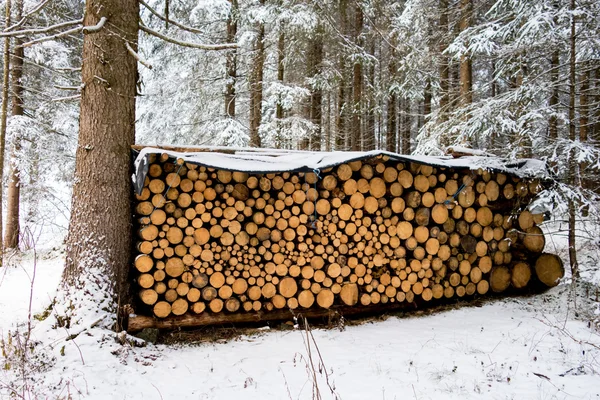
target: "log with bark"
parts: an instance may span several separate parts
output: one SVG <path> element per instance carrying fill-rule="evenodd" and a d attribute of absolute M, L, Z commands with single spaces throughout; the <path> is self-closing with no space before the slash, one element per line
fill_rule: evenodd
<path fill-rule="evenodd" d="M 539 188 L 539 183 L 500 173 L 482 170 L 453 170 L 422 164 L 399 162 L 384 156 L 347 163 L 319 172 L 291 172 L 260 174 L 215 169 L 156 154 L 151 157 L 145 184 L 135 203 L 138 244 L 133 266 L 141 313 L 160 318 L 185 315 L 192 317 L 210 314 L 226 317 L 248 313 L 272 313 L 278 310 L 309 310 L 408 303 L 424 303 L 445 298 L 484 295 L 489 291 L 524 290 L 534 281 L 550 286 L 556 285 L 565 272 L 559 258 L 543 252 L 545 241 L 539 225 L 544 219 L 525 209 Z"/>

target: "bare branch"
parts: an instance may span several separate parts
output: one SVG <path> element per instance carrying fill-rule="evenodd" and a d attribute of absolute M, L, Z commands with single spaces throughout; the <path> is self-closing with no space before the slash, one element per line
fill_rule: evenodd
<path fill-rule="evenodd" d="M 77 95 L 69 96 L 65 97 L 55 98 L 51 99 L 51 101 L 56 102 L 61 101 L 65 101 L 76 100 L 81 98 L 81 95 L 79 94 Z"/>
<path fill-rule="evenodd" d="M 82 85 L 76 86 L 68 86 L 58 85 L 54 85 L 55 88 L 62 90 L 66 90 L 81 91 L 82 89 Z"/>
<path fill-rule="evenodd" d="M 4 32 L 0 32 L 0 37 L 6 37 L 19 36 L 32 35 L 49 32 L 50 31 L 74 25 L 80 25 L 84 22 L 81 18 L 80 20 L 69 21 L 46 27 L 42 28 L 35 28 L 17 31 Z"/>
<path fill-rule="evenodd" d="M 139 0 L 140 4 L 141 4 L 145 7 L 154 15 L 163 21 L 167 23 L 169 23 L 183 30 L 193 33 L 200 34 L 204 33 L 203 31 L 184 25 L 165 17 L 152 8 L 152 7 L 143 0 Z"/>
<path fill-rule="evenodd" d="M 141 58 L 137 52 L 130 46 L 128 42 L 125 42 L 125 45 L 128 51 L 138 62 L 144 66 L 149 69 L 152 69 L 152 65 L 151 65 L 145 60 Z"/>
<path fill-rule="evenodd" d="M 221 50 L 234 49 L 238 47 L 238 43 L 214 44 L 201 44 L 181 41 L 164 35 L 145 26 L 140 23 L 140 30 L 148 34 L 159 38 L 167 42 L 181 46 L 186 47 L 194 48 L 204 50 Z"/>
<path fill-rule="evenodd" d="M 35 6 L 34 7 L 31 11 L 29 11 L 22 17 L 20 21 L 4 30 L 6 32 L 11 31 L 18 28 L 24 24 L 28 18 L 38 12 L 50 2 L 50 0 L 43 0 Z"/>
<path fill-rule="evenodd" d="M 81 32 L 82 28 L 81 26 L 75 28 L 55 34 L 56 35 L 47 36 L 30 41 L 23 44 L 22 47 L 29 47 L 36 44 L 48 41 L 54 40 L 60 37 L 62 37 Z"/>
<path fill-rule="evenodd" d="M 97 32 L 104 27 L 107 20 L 107 17 L 102 17 L 97 24 L 92 26 L 78 27 L 65 31 L 57 33 L 57 34 L 40 38 L 24 43 L 21 47 L 29 47 L 35 44 L 41 43 L 47 41 L 54 40 L 60 37 L 68 36 L 72 34 L 75 34 L 80 32 L 85 34 Z"/>

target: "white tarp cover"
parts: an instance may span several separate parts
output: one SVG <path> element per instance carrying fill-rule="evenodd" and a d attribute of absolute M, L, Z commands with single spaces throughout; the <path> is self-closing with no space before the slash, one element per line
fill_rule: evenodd
<path fill-rule="evenodd" d="M 379 150 L 365 152 L 349 151 L 319 152 L 278 150 L 272 149 L 204 147 L 197 152 L 180 152 L 151 147 L 146 147 L 139 151 L 134 163 L 135 172 L 132 178 L 137 193 L 141 193 L 144 180 L 148 170 L 150 154 L 167 154 L 175 160 L 181 158 L 186 162 L 219 169 L 252 173 L 305 172 L 314 171 L 318 172 L 350 161 L 373 158 L 379 155 L 387 155 L 391 159 L 403 162 L 412 162 L 447 168 L 460 169 L 484 169 L 508 173 L 521 177 L 527 177 L 550 178 L 545 162 L 534 159 L 515 159 L 511 160 L 485 156 L 466 156 L 455 158 L 450 156 L 438 157 L 415 155 L 405 155 Z"/>

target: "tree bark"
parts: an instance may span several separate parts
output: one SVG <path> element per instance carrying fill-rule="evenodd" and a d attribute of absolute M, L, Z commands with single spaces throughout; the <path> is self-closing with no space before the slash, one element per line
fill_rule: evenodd
<path fill-rule="evenodd" d="M 432 96 L 431 87 L 431 83 L 428 79 L 427 81 L 424 89 L 423 112 L 423 123 L 425 124 L 430 121 L 431 108 Z"/>
<path fill-rule="evenodd" d="M 258 23 L 258 32 L 254 49 L 254 58 L 250 82 L 250 147 L 261 147 L 261 139 L 259 133 L 259 128 L 261 124 L 262 116 L 263 84 L 263 76 L 265 56 L 265 48 L 264 44 L 265 36 L 265 28 L 264 23 Z M 265 5 L 265 0 L 260 0 L 261 7 Z"/>
<path fill-rule="evenodd" d="M 10 37 L 6 36 L 4 40 L 3 59 L 3 77 L 2 104 L 0 114 L 0 182 L 4 175 L 4 160 L 5 144 L 7 121 L 9 93 L 10 69 Z M 11 0 L 7 0 L 5 6 L 5 27 L 8 28 L 11 24 Z M 0 243 L 0 266 L 3 266 L 3 243 Z M 0 186 L 0 211 L 3 204 L 3 191 Z M 0 212 L 0 235 L 3 231 L 3 225 L 2 212 Z"/>
<path fill-rule="evenodd" d="M 570 28 L 570 43 L 569 66 L 569 110 L 568 114 L 569 120 L 569 140 L 574 142 L 576 138 L 575 111 L 576 87 L 576 25 L 574 16 L 571 13 Z M 575 200 L 571 197 L 569 200 L 569 227 L 568 238 L 570 266 L 573 279 L 575 282 L 579 276 L 576 248 L 576 207 Z M 573 186 L 577 186 L 578 174 L 578 166 L 575 160 L 574 149 L 569 156 L 569 183 Z M 575 0 L 570 0 L 570 10 L 572 13 L 575 9 Z"/>
<path fill-rule="evenodd" d="M 20 150 L 20 133 L 16 133 L 12 149 L 7 196 L 7 216 L 4 240 L 4 248 L 17 249 L 19 244 L 20 226 L 20 174 L 17 162 L 17 155 Z M 24 115 L 23 96 L 24 92 L 22 83 L 23 73 L 24 49 L 20 45 L 24 43 L 24 39 L 17 37 L 15 43 L 11 64 L 11 82 L 13 95 L 12 99 L 12 116 L 20 116 Z M 21 20 L 23 8 L 23 0 L 17 0 L 15 3 L 15 17 L 17 21 Z"/>
<path fill-rule="evenodd" d="M 346 75 L 347 77 L 345 55 L 343 49 L 340 52 L 338 64 L 341 77 L 339 84 L 337 96 L 337 105 L 335 125 L 336 127 L 336 137 L 335 150 L 345 150 L 346 148 L 347 136 L 346 111 Z M 342 35 L 345 35 L 347 30 L 347 0 L 339 0 L 340 26 Z"/>
<path fill-rule="evenodd" d="M 374 62 L 371 62 L 367 71 L 368 77 L 368 85 L 367 106 L 365 111 L 366 115 L 364 128 L 362 132 L 363 137 L 362 140 L 363 145 L 362 147 L 364 151 L 374 150 L 376 147 L 376 138 L 375 134 L 376 130 L 375 111 L 377 105 L 375 85 L 376 71 Z M 371 37 L 369 53 L 376 60 L 375 47 L 375 39 Z"/>
<path fill-rule="evenodd" d="M 225 114 L 229 117 L 235 117 L 236 111 L 236 89 L 235 87 L 237 79 L 237 49 L 229 50 L 226 56 L 226 73 L 227 75 L 225 97 Z M 236 0 L 230 0 L 231 8 L 227 21 L 227 28 L 226 43 L 234 43 L 237 33 L 238 4 Z"/>
<path fill-rule="evenodd" d="M 352 134 L 351 147 L 353 151 L 360 151 L 362 147 L 361 138 L 362 140 L 361 127 L 361 106 L 363 81 L 362 70 L 362 64 L 360 60 L 356 59 L 353 66 L 353 95 L 352 99 L 353 103 L 352 126 Z M 363 45 L 361 36 L 363 27 L 363 13 L 359 3 L 355 6 L 354 41 L 358 48 L 362 48 Z"/>
<path fill-rule="evenodd" d="M 283 28 L 279 34 L 277 50 L 278 59 L 277 64 L 277 79 L 280 84 L 283 84 L 285 75 L 285 66 L 284 62 L 285 52 L 285 34 Z M 276 106 L 277 132 L 277 135 L 275 143 L 275 148 L 285 148 L 285 141 L 283 137 L 282 128 L 282 121 L 284 116 L 284 112 L 283 107 L 279 100 Z"/>
<path fill-rule="evenodd" d="M 581 75 L 579 102 L 579 139 L 582 144 L 587 144 L 589 137 L 589 96 L 588 98 L 590 87 L 589 83 L 590 79 L 590 70 L 585 68 L 589 67 L 585 63 L 582 67 L 584 70 Z M 591 187 L 591 182 L 589 174 L 587 172 L 588 163 L 582 161 L 579 166 L 581 178 L 582 187 L 587 189 Z"/>
<path fill-rule="evenodd" d="M 80 288 L 91 283 L 84 277 L 92 269 L 99 270 L 100 274 L 114 283 L 114 292 L 119 302 L 126 301 L 131 244 L 131 182 L 130 178 L 131 158 L 131 146 L 135 138 L 135 112 L 137 73 L 137 63 L 125 46 L 125 40 L 136 51 L 138 38 L 139 4 L 136 0 L 90 0 L 86 2 L 84 26 L 96 25 L 103 16 L 108 20 L 104 29 L 84 35 L 83 52 L 82 79 L 84 86 L 81 97 L 79 133 L 72 200 L 71 217 L 67 242 L 67 254 L 63 280 L 66 288 Z"/>
<path fill-rule="evenodd" d="M 397 145 L 398 139 L 397 128 L 397 89 L 392 85 L 395 85 L 395 76 L 397 67 L 395 60 L 396 55 L 395 48 L 397 44 L 396 36 L 394 35 L 391 39 L 390 55 L 388 67 L 389 79 L 388 90 L 387 117 L 386 142 L 388 151 L 397 152 Z"/>
<path fill-rule="evenodd" d="M 402 154 L 409 155 L 411 152 L 411 135 L 410 102 L 408 99 L 402 99 L 400 103 L 401 113 L 401 124 L 402 148 Z"/>
<path fill-rule="evenodd" d="M 464 53 L 460 58 L 460 91 L 461 105 L 465 106 L 472 103 L 472 66 L 470 57 Z M 473 9 L 472 0 L 460 0 L 460 11 L 461 13 L 459 27 L 461 33 L 471 26 L 471 16 Z"/>
<path fill-rule="evenodd" d="M 323 95 L 320 83 L 313 83 L 311 90 L 309 117 L 310 121 L 314 124 L 315 128 L 310 139 L 310 150 L 317 151 L 321 149 L 322 115 L 322 101 Z M 308 75 L 313 79 L 321 73 L 323 58 L 323 38 L 319 28 L 318 28 L 310 42 L 309 46 L 310 46 L 308 57 L 309 70 Z"/>
<path fill-rule="evenodd" d="M 556 115 L 559 102 L 559 50 L 553 50 L 552 53 L 550 69 L 551 95 L 549 100 L 549 104 L 551 115 L 549 119 L 549 129 L 548 134 L 551 139 L 558 139 L 558 119 Z"/>
<path fill-rule="evenodd" d="M 449 100 L 449 73 L 448 58 L 444 53 L 447 47 L 448 17 L 448 0 L 440 0 L 439 5 L 439 11 L 440 15 L 439 24 L 440 33 L 439 50 L 439 61 L 438 65 L 440 92 L 440 100 L 439 105 L 440 109 L 439 114 L 439 122 L 444 122 L 446 119 Z M 444 143 L 447 145 L 450 143 Z"/>

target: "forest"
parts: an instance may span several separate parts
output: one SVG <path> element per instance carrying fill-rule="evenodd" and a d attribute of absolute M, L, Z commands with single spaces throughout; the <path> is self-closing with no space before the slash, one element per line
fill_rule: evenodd
<path fill-rule="evenodd" d="M 135 143 L 148 144 L 215 145 L 334 151 L 383 149 L 404 154 L 441 155 L 449 145 L 468 147 L 506 158 L 531 157 L 547 161 L 558 183 L 547 197 L 570 220 L 572 241 L 576 214 L 594 212 L 597 201 L 598 139 L 600 132 L 600 68 L 598 64 L 598 3 L 594 1 L 424 0 L 400 1 L 274 1 L 217 0 L 211 1 L 139 2 L 139 35 L 126 44 L 138 67 L 129 68 L 129 84 L 135 92 Z M 2 170 L 6 191 L 2 202 L 6 211 L 4 242 L 5 248 L 30 247 L 46 228 L 59 233 L 66 230 L 80 117 L 79 102 L 85 87 L 81 76 L 83 33 L 102 31 L 102 25 L 82 27 L 84 3 L 71 0 L 33 2 L 10 0 L 5 2 L 2 111 L 0 141 L 5 166 Z"/>
<path fill-rule="evenodd" d="M 32 301 L 38 251 L 61 252 L 52 259 L 59 265 L 58 291 L 52 303 L 57 326 L 122 330 L 120 316 L 127 305 L 133 226 L 131 174 L 133 145 L 164 145 L 321 151 L 359 151 L 382 150 L 407 155 L 444 156 L 451 147 L 509 162 L 527 157 L 545 161 L 552 182 L 537 197 L 537 202 L 551 220 L 543 229 L 562 244 L 558 253 L 569 267 L 567 282 L 577 283 L 582 272 L 582 288 L 595 281 L 598 269 L 593 265 L 600 243 L 592 233 L 600 224 L 600 2 L 590 0 L 400 0 L 0 0 L 0 37 L 3 43 L 0 124 L 0 205 L 0 257 L 3 267 L 19 266 L 34 256 L 29 303 L 27 349 L 32 327 Z M 21 397 L 26 398 L 27 379 L 23 378 Z M 0 267 L 0 284 L 9 270 Z M 112 311 L 98 319 L 98 309 Z M 10 354 L 2 338 L 3 355 Z"/>

